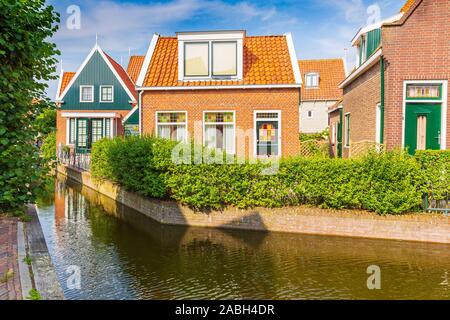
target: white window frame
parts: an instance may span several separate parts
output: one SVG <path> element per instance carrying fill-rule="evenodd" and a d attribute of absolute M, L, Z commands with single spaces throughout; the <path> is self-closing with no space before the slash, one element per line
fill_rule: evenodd
<path fill-rule="evenodd" d="M 94 86 L 92 85 L 80 85 L 80 98 L 79 96 L 80 103 L 93 103 L 95 100 L 95 93 Z M 88 101 L 86 101 L 82 99 L 83 95 L 83 88 L 91 88 L 92 90 L 92 100 Z"/>
<path fill-rule="evenodd" d="M 232 110 L 205 110 L 202 115 L 202 119 L 203 141 L 203 146 L 206 146 L 206 125 L 233 125 L 234 137 L 234 145 L 233 150 L 231 154 L 234 155 L 236 154 L 237 134 L 236 136 L 236 112 Z M 208 124 L 205 120 L 205 117 L 206 113 L 233 113 L 233 122 L 231 123 L 217 123 L 208 122 Z M 223 150 L 221 151 L 225 151 L 227 150 Z"/>
<path fill-rule="evenodd" d="M 254 110 L 254 114 L 253 116 L 254 120 L 253 127 L 253 153 L 255 158 L 269 158 L 266 156 L 261 156 L 257 155 L 257 121 L 274 121 L 275 119 L 271 118 L 257 118 L 257 114 L 262 113 L 276 113 L 278 114 L 278 118 L 276 120 L 278 121 L 279 134 L 278 141 L 279 148 L 278 149 L 278 155 L 272 157 L 277 158 L 283 157 L 282 156 L 282 120 L 282 111 L 280 110 Z"/>
<path fill-rule="evenodd" d="M 100 97 L 100 103 L 114 103 L 114 85 L 100 85 L 100 93 L 99 91 Z M 107 88 L 108 87 L 112 89 L 112 99 L 111 101 L 107 101 L 103 100 L 103 94 L 102 92 L 103 88 Z"/>
<path fill-rule="evenodd" d="M 228 81 L 234 81 L 243 79 L 243 39 L 227 37 L 224 38 L 209 37 L 205 38 L 201 38 L 193 40 L 178 40 L 178 59 L 179 64 L 178 69 L 178 80 L 181 81 Z M 236 42 L 237 50 L 237 76 L 213 76 L 212 69 L 212 49 L 213 43 L 217 43 L 220 42 Z M 185 44 L 189 43 L 209 43 L 208 62 L 208 76 L 185 76 L 185 65 L 184 60 Z"/>
<path fill-rule="evenodd" d="M 189 140 L 188 121 L 188 113 L 187 111 L 173 110 L 159 110 L 155 112 L 155 136 L 159 138 L 159 133 L 158 127 L 160 124 L 158 122 L 158 114 L 161 113 L 184 113 L 185 115 L 185 122 L 181 123 L 180 122 L 174 123 L 165 123 L 160 125 L 184 125 L 185 125 L 186 129 L 186 132 L 184 142 L 188 142 Z"/>
<path fill-rule="evenodd" d="M 72 117 L 72 118 L 66 118 L 66 145 L 70 146 L 74 146 L 75 144 L 76 140 L 77 128 L 77 119 L 76 117 Z M 73 118 L 75 120 L 75 142 L 73 143 L 70 142 L 71 129 L 70 124 L 70 123 Z"/>
<path fill-rule="evenodd" d="M 403 82 L 403 103 L 402 126 L 402 147 L 405 148 L 405 135 L 406 117 L 405 119 L 406 111 L 406 104 L 409 103 L 437 104 L 441 104 L 441 150 L 447 150 L 447 130 L 448 96 L 448 80 L 409 80 Z M 439 100 L 419 100 L 421 99 L 415 100 L 407 99 L 407 87 L 412 84 L 434 85 L 438 84 L 442 85 L 442 98 Z"/>
<path fill-rule="evenodd" d="M 210 59 L 211 69 L 211 77 L 215 79 L 224 78 L 224 79 L 235 78 L 238 76 L 238 45 L 237 41 L 232 40 L 230 41 L 211 41 Z M 235 57 L 236 59 L 236 73 L 231 75 L 214 75 L 214 66 L 213 64 L 214 60 L 213 55 L 214 57 L 214 44 L 218 44 L 216 43 L 232 43 L 236 45 Z"/>
<path fill-rule="evenodd" d="M 314 89 L 319 88 L 320 78 L 320 74 L 317 72 L 310 72 L 305 74 L 305 88 L 312 88 Z M 310 78 L 311 77 L 317 77 L 317 85 L 308 85 L 308 78 Z"/>
<path fill-rule="evenodd" d="M 349 123 L 351 123 L 351 114 L 350 112 L 344 114 L 344 140 L 345 140 L 343 144 L 344 144 L 344 148 L 350 148 L 351 144 L 350 137 L 351 133 Z M 348 132 L 348 136 L 347 138 L 347 134 Z M 349 121 L 346 120 L 349 119 Z"/>

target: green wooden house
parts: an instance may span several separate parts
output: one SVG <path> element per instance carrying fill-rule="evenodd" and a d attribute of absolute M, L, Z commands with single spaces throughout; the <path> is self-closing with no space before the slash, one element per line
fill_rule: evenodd
<path fill-rule="evenodd" d="M 135 126 L 139 124 L 137 108 L 137 95 L 134 83 L 123 67 L 97 45 L 95 45 L 76 73 L 61 71 L 61 74 L 56 101 L 58 106 L 57 115 L 57 146 L 68 146 L 77 153 L 88 153 L 95 142 L 105 137 L 123 136 L 128 125 L 128 132 L 134 132 Z"/>

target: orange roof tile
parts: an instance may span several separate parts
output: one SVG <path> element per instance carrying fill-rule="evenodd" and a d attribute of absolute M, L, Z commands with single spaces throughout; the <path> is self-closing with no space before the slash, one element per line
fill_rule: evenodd
<path fill-rule="evenodd" d="M 62 77 L 60 91 L 59 89 L 60 94 L 62 94 L 71 80 L 75 75 L 77 73 L 73 72 L 64 72 Z"/>
<path fill-rule="evenodd" d="M 407 0 L 407 1 L 401 9 L 400 12 L 402 13 L 406 13 L 414 3 L 416 1 L 414 0 Z"/>
<path fill-rule="evenodd" d="M 243 47 L 243 79 L 234 81 L 219 81 L 215 80 L 199 81 L 178 81 L 178 41 L 176 37 L 160 37 L 157 44 L 149 67 L 143 85 L 148 87 L 205 86 L 255 85 L 292 85 L 296 83 L 287 43 L 285 36 L 250 36 L 244 38 Z"/>
<path fill-rule="evenodd" d="M 145 56 L 131 56 L 128 64 L 127 71 L 128 74 L 135 84 L 137 80 L 143 64 L 144 62 Z"/>
<path fill-rule="evenodd" d="M 303 82 L 301 99 L 305 101 L 308 100 L 339 100 L 343 95 L 342 90 L 338 88 L 339 84 L 345 79 L 345 74 L 344 63 L 342 59 L 324 59 L 320 60 L 299 60 L 299 66 Z M 319 73 L 319 88 L 306 88 L 305 74 L 314 72 Z"/>

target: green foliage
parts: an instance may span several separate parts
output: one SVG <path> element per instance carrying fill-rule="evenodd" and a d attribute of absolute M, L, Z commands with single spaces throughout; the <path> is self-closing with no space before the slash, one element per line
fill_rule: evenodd
<path fill-rule="evenodd" d="M 38 131 L 34 125 L 37 117 L 50 103 L 45 97 L 46 82 L 55 78 L 55 66 L 57 62 L 55 55 L 59 53 L 54 44 L 48 41 L 56 31 L 59 18 L 51 6 L 47 6 L 44 0 L 13 1 L 7 0 L 0 0 L 0 10 L 1 14 L 0 25 L 0 168 L 0 211 L 11 211 L 23 206 L 23 204 L 34 200 L 34 193 L 40 183 L 40 178 L 46 169 L 40 162 L 39 152 L 33 143 L 38 135 Z"/>
<path fill-rule="evenodd" d="M 32 264 L 32 260 L 30 256 L 26 255 L 28 256 L 24 257 L 23 262 L 28 265 L 31 265 Z"/>
<path fill-rule="evenodd" d="M 44 162 L 50 163 L 55 160 L 56 160 L 56 133 L 52 132 L 45 137 L 40 151 L 41 153 L 41 157 L 46 161 Z"/>
<path fill-rule="evenodd" d="M 299 138 L 301 142 L 310 141 L 310 140 L 321 141 L 327 141 L 329 138 L 330 132 L 329 127 L 322 132 L 318 133 L 300 133 Z"/>
<path fill-rule="evenodd" d="M 441 151 L 428 150 L 424 151 L 416 151 L 415 157 L 420 165 L 427 179 L 425 187 L 425 191 L 428 195 L 430 199 L 439 200 L 443 200 L 450 196 L 450 151 Z"/>
<path fill-rule="evenodd" d="M 56 128 L 56 109 L 52 102 L 49 107 L 48 102 L 42 103 L 40 100 L 39 104 L 43 104 L 42 106 L 42 110 L 37 116 L 34 123 L 35 128 L 37 132 L 43 136 L 46 136 L 51 133 L 55 132 Z"/>
<path fill-rule="evenodd" d="M 40 293 L 37 289 L 31 289 L 29 292 L 29 296 L 25 299 L 30 300 L 42 300 L 42 297 Z"/>
<path fill-rule="evenodd" d="M 176 144 L 167 140 L 150 137 L 129 137 L 110 140 L 102 140 L 93 145 L 91 169 L 94 177 L 109 179 L 122 185 L 131 190 L 147 196 L 158 198 L 170 198 L 199 210 L 221 209 L 228 206 L 240 208 L 265 207 L 271 208 L 298 205 L 310 205 L 338 209 L 366 209 L 382 214 L 397 214 L 418 209 L 421 204 L 422 194 L 426 181 L 420 165 L 415 159 L 402 152 L 389 152 L 383 155 L 370 154 L 362 158 L 349 160 L 318 158 L 296 158 L 280 160 L 277 175 L 264 175 L 270 164 L 261 162 L 239 164 L 235 161 L 230 164 L 174 164 L 171 159 L 172 149 Z"/>

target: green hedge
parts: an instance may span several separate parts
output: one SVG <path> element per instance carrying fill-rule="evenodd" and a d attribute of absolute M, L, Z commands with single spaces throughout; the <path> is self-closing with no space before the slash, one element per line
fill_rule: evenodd
<path fill-rule="evenodd" d="M 219 209 L 229 206 L 245 209 L 259 206 L 271 208 L 298 205 L 310 205 L 338 209 L 364 209 L 383 214 L 397 214 L 421 209 L 423 192 L 428 192 L 443 197 L 449 190 L 448 180 L 450 152 L 419 152 L 416 158 L 402 152 L 389 152 L 383 155 L 370 154 L 363 158 L 351 160 L 315 158 L 310 159 L 300 158 L 284 159 L 280 161 L 278 174 L 274 175 L 265 175 L 261 173 L 270 165 L 263 163 L 201 164 L 174 164 L 171 159 L 172 150 L 177 144 L 167 140 L 150 137 L 130 137 L 126 138 L 106 139 L 97 142 L 93 147 L 91 168 L 93 176 L 99 179 L 108 179 L 121 184 L 128 189 L 149 197 L 160 198 L 170 198 L 199 210 Z"/>
<path fill-rule="evenodd" d="M 450 194 L 450 151 L 433 151 L 428 150 L 424 151 L 417 151 L 415 156 L 422 168 L 423 172 L 426 177 L 426 183 L 424 186 L 424 192 L 427 193 L 430 199 L 441 200 L 448 198 Z"/>

